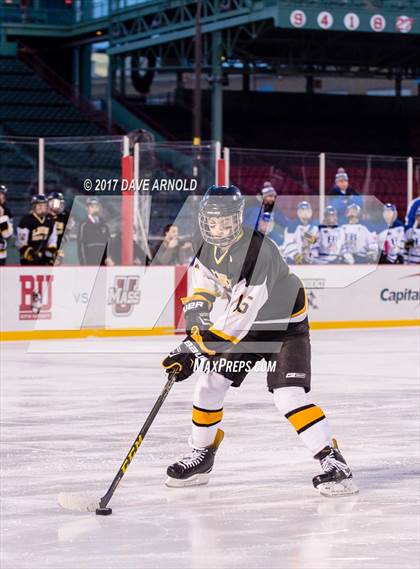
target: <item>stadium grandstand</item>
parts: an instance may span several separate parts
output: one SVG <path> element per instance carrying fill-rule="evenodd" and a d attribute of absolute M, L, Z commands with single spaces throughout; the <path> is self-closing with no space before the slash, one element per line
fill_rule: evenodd
<path fill-rule="evenodd" d="M 17 218 L 26 212 L 31 194 L 62 190 L 68 203 L 81 191 L 81 181 L 94 171 L 95 178 L 114 179 L 121 175 L 122 139 L 127 132 L 141 131 L 148 142 L 149 153 L 143 145 L 143 165 L 149 160 L 148 173 L 160 177 L 180 175 L 198 177 L 201 191 L 209 182 L 215 166 L 212 143 L 220 143 L 230 148 L 230 179 L 248 194 L 256 194 L 268 180 L 281 195 L 317 195 L 333 186 L 336 170 L 344 166 L 357 192 L 395 203 L 402 218 L 419 185 L 420 98 L 418 48 L 420 29 L 420 0 L 334 0 L 320 3 L 313 0 L 197 0 L 149 1 L 125 0 L 0 0 L 0 182 L 9 188 L 8 200 Z M 183 204 L 180 195 L 166 196 L 154 204 L 151 232 L 157 236 Z M 39 139 L 42 143 L 42 181 L 39 169 Z M 319 155 L 323 154 L 326 162 L 320 166 Z"/>

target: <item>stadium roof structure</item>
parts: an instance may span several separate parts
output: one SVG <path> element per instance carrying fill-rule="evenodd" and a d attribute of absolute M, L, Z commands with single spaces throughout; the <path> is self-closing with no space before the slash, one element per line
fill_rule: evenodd
<path fill-rule="evenodd" d="M 312 0 L 122 0 L 105 1 L 81 0 L 81 4 L 75 2 L 66 10 L 29 10 L 23 19 L 20 12 L 6 7 L 0 8 L 0 44 L 22 41 L 36 50 L 69 48 L 105 40 L 110 58 L 110 83 L 116 70 L 123 67 L 125 58 L 131 55 L 140 56 L 146 61 L 142 71 L 160 71 L 193 72 L 195 63 L 194 52 L 198 5 L 200 10 L 201 47 L 201 71 L 208 76 L 209 84 L 219 91 L 225 75 L 247 73 L 249 69 L 275 75 L 378 77 L 398 80 L 419 78 L 420 0 L 330 0 L 319 2 Z"/>
<path fill-rule="evenodd" d="M 311 73 L 311 66 L 317 66 L 313 71 L 318 75 L 344 73 L 370 77 L 376 75 L 415 77 L 419 74 L 418 63 L 418 36 L 420 32 L 420 0 L 334 0 L 319 2 L 308 0 L 201 0 L 201 32 L 203 36 L 203 65 L 210 67 L 216 42 L 220 44 L 223 61 L 265 63 L 268 71 L 287 73 Z M 0 39 L 10 42 L 18 40 L 47 45 L 52 41 L 62 46 L 109 40 L 108 54 L 112 56 L 123 56 L 140 52 L 144 55 L 153 54 L 153 60 L 159 60 L 159 69 L 189 70 L 193 64 L 193 39 L 195 35 L 197 0 L 122 0 L 111 3 L 91 0 L 83 0 L 79 12 L 75 2 L 68 10 L 28 9 L 25 15 L 14 5 L 0 7 Z M 122 8 L 110 11 L 111 6 Z"/>

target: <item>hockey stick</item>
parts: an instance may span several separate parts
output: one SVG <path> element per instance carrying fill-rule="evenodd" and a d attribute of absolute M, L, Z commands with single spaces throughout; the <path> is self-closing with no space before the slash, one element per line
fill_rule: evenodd
<path fill-rule="evenodd" d="M 90 499 L 78 494 L 62 493 L 58 494 L 58 502 L 63 508 L 72 510 L 94 512 L 98 515 L 108 515 L 112 513 L 112 509 L 107 507 L 115 491 L 142 442 L 171 389 L 176 379 L 176 372 L 172 372 L 169 377 L 161 393 L 155 403 L 147 418 L 120 467 L 107 492 L 100 500 L 94 499 Z"/>

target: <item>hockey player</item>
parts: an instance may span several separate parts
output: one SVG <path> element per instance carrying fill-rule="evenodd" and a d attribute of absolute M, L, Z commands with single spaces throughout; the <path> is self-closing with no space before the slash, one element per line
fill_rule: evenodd
<path fill-rule="evenodd" d="M 54 221 L 57 238 L 57 252 L 55 261 L 55 265 L 61 263 L 64 255 L 63 251 L 61 247 L 64 240 L 68 241 L 68 235 L 65 236 L 66 227 L 69 231 L 74 225 L 73 219 L 68 227 L 70 214 L 68 210 L 65 209 L 65 201 L 62 193 L 54 191 L 48 194 L 47 201 L 48 199 L 48 213 Z"/>
<path fill-rule="evenodd" d="M 363 263 L 374 262 L 378 260 L 378 246 L 376 234 L 370 232 L 366 226 L 360 223 L 361 209 L 359 205 L 352 203 L 346 209 L 346 213 L 347 223 L 342 225 L 345 237 L 345 243 L 344 248 L 345 254 L 344 258 L 345 262 L 351 264 L 356 263 L 360 264 Z"/>
<path fill-rule="evenodd" d="M 171 487 L 187 486 L 207 483 L 213 466 L 215 455 L 225 433 L 219 428 L 223 415 L 223 402 L 229 387 L 239 387 L 254 364 L 261 360 L 274 363 L 267 375 L 267 386 L 279 411 L 292 425 L 313 456 L 320 461 L 323 473 L 314 477 L 313 484 L 324 495 L 342 495 L 356 492 L 351 471 L 337 447 L 322 409 L 313 403 L 307 394 L 311 390 L 310 351 L 306 295 L 301 281 L 290 272 L 275 243 L 257 231 L 241 226 L 244 200 L 238 188 L 211 186 L 201 201 L 199 213 L 200 240 L 195 245 L 196 256 L 191 265 L 193 296 L 183 299 L 187 331 L 187 338 L 161 362 L 168 372 L 176 371 L 176 381 L 183 381 L 192 375 L 199 365 L 202 369 L 195 388 L 192 415 L 191 451 L 179 461 L 168 467 L 166 484 Z M 224 297 L 227 302 L 223 315 L 211 324 L 209 315 L 216 297 Z"/>
<path fill-rule="evenodd" d="M 408 206 L 407 210 L 406 219 L 406 229 L 407 229 L 413 226 L 415 220 L 417 208 L 420 207 L 420 194 L 418 197 L 412 200 Z"/>
<path fill-rule="evenodd" d="M 8 190 L 6 186 L 2 184 L 0 184 L 0 205 L 3 209 L 4 215 L 8 216 L 12 224 L 13 224 L 13 215 L 7 203 L 7 198 Z"/>
<path fill-rule="evenodd" d="M 404 256 L 406 264 L 420 264 L 420 205 L 416 211 L 413 226 L 406 229 L 404 239 L 404 249 L 405 251 Z"/>
<path fill-rule="evenodd" d="M 317 240 L 318 226 L 311 223 L 313 213 L 311 204 L 307 201 L 300 201 L 297 207 L 297 216 L 299 221 L 293 230 L 287 229 L 285 235 L 284 243 L 282 252 L 286 260 L 290 263 L 300 264 L 305 263 L 311 263 L 313 259 L 313 252 L 314 246 Z"/>
<path fill-rule="evenodd" d="M 283 241 L 283 237 L 281 233 L 278 229 L 270 213 L 266 212 L 260 217 L 258 225 L 258 231 L 263 234 L 267 236 L 279 246 L 280 246 Z"/>
<path fill-rule="evenodd" d="M 8 241 L 13 234 L 13 221 L 12 214 L 6 203 L 7 189 L 5 185 L 0 185 L 0 265 L 5 265 L 7 257 L 7 253 Z"/>
<path fill-rule="evenodd" d="M 404 262 L 404 226 L 402 222 L 397 219 L 398 214 L 396 206 L 390 203 L 384 204 L 383 213 L 384 220 L 387 225 L 387 229 L 383 230 L 379 235 L 378 243 L 381 253 L 379 261 L 380 264 L 400 264 Z"/>
<path fill-rule="evenodd" d="M 58 248 L 60 248 L 65 232 L 67 225 L 69 221 L 70 212 L 65 209 L 65 202 L 64 197 L 62 193 L 54 191 L 54 192 L 49 193 L 47 198 L 48 202 L 48 211 L 49 215 L 53 218 L 55 225 L 57 236 L 57 244 Z"/>
<path fill-rule="evenodd" d="M 18 225 L 16 245 L 20 253 L 22 265 L 38 265 L 53 264 L 55 260 L 57 252 L 57 235 L 53 219 L 48 215 L 47 211 L 48 203 L 46 197 L 42 195 L 37 195 L 33 197 L 31 202 L 32 206 L 31 212 L 23 217 Z"/>
<path fill-rule="evenodd" d="M 327 206 L 324 213 L 324 223 L 320 225 L 317 236 L 317 240 L 314 246 L 313 253 L 314 261 L 319 264 L 337 263 L 347 259 L 345 248 L 345 235 L 343 229 L 338 226 L 338 217 L 337 210 L 332 206 Z"/>

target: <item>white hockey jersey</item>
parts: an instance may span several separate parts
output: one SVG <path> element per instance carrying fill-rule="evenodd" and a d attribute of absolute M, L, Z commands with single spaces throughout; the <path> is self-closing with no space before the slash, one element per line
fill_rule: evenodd
<path fill-rule="evenodd" d="M 395 263 L 399 255 L 404 255 L 404 227 L 401 223 L 400 225 L 390 227 L 381 232 L 378 237 L 378 241 L 379 249 L 390 263 Z"/>
<path fill-rule="evenodd" d="M 342 256 L 345 252 L 345 235 L 342 227 L 321 225 L 319 227 L 317 239 L 313 252 L 315 262 L 319 264 L 325 264 L 337 262 L 340 262 Z"/>
<path fill-rule="evenodd" d="M 420 264 L 420 227 L 413 226 L 406 230 L 404 238 L 405 252 L 404 254 L 405 262 L 409 264 Z"/>
<path fill-rule="evenodd" d="M 345 253 L 367 260 L 376 260 L 378 257 L 378 244 L 376 234 L 369 231 L 367 227 L 359 223 L 355 224 L 343 224 L 342 227 L 345 237 Z"/>
<path fill-rule="evenodd" d="M 7 255 L 7 243 L 8 239 L 12 236 L 13 232 L 13 225 L 12 221 L 7 214 L 3 213 L 0 217 L 0 260 L 6 259 Z"/>
<path fill-rule="evenodd" d="M 314 257 L 315 245 L 318 234 L 318 226 L 309 224 L 309 225 L 298 224 L 294 231 L 286 230 L 284 236 L 284 242 L 281 250 L 282 254 L 287 261 L 291 263 L 295 262 L 296 255 L 301 255 L 303 263 L 311 263 Z"/>

